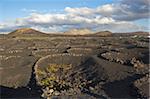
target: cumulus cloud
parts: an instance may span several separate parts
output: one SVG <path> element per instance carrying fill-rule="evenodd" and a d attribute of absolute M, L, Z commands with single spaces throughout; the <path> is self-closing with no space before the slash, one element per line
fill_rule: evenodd
<path fill-rule="evenodd" d="M 132 19 L 130 20 L 135 20 L 145 18 L 149 18 L 149 9 L 150 11 L 149 7 L 150 3 L 149 0 L 122 0 L 121 3 L 123 5 L 127 5 L 128 6 L 125 10 L 130 12 L 129 18 L 130 16 L 129 20 Z M 128 19 L 127 17 L 126 19 Z"/>
<path fill-rule="evenodd" d="M 33 12 L 29 15 L 25 17 L 16 19 L 16 20 L 11 23 L 1 23 L 0 26 L 0 32 L 6 32 L 11 31 L 18 28 L 25 27 L 30 27 L 41 31 L 48 32 L 52 32 L 65 31 L 69 29 L 78 28 L 86 28 L 91 29 L 96 31 L 105 30 L 109 30 L 114 32 L 131 31 L 135 31 L 147 29 L 147 28 L 134 24 L 133 20 L 138 20 L 146 18 L 148 18 L 148 10 L 149 12 L 148 5 L 148 0 L 121 0 L 121 2 L 117 4 L 107 4 L 100 6 L 96 8 L 90 8 L 86 7 L 76 8 L 67 7 L 64 9 L 64 13 L 58 14 L 60 13 L 55 14 L 50 13 L 40 14 L 42 13 Z"/>
<path fill-rule="evenodd" d="M 83 16 L 90 15 L 94 14 L 95 10 L 91 8 L 85 7 L 79 8 L 75 8 L 67 7 L 66 6 L 65 11 L 71 14 L 80 15 L 82 16 L 83 14 Z"/>
<path fill-rule="evenodd" d="M 128 5 L 130 7 L 128 8 L 131 12 L 138 13 L 143 13 L 141 14 L 146 13 L 149 11 L 149 7 L 150 3 L 149 0 L 122 0 L 121 3 L 125 5 Z"/>
<path fill-rule="evenodd" d="M 94 9 L 85 7 L 79 8 L 72 8 L 68 7 L 64 10 L 67 12 L 74 14 L 80 15 L 84 15 L 87 16 L 85 15 L 91 16 L 97 14 L 103 16 L 110 17 L 116 20 L 127 21 L 131 21 L 147 18 L 149 18 L 149 11 L 150 11 L 149 7 L 150 3 L 149 0 L 121 0 L 119 3 L 115 4 L 106 4 L 98 7 Z"/>
<path fill-rule="evenodd" d="M 150 4 L 148 0 L 121 0 L 121 2 L 117 4 L 108 4 L 101 6 L 97 8 L 97 12 L 105 16 L 109 16 L 115 19 L 116 20 L 131 21 L 142 19 L 147 18 L 149 18 L 149 4 Z"/>

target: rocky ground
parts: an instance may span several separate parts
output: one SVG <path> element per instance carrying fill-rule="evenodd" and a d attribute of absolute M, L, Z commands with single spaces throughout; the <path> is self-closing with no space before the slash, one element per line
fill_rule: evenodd
<path fill-rule="evenodd" d="M 117 34 L 110 36 L 103 37 L 99 36 L 65 36 L 51 36 L 42 34 L 41 36 L 29 35 L 31 36 L 19 36 L 13 34 L 0 36 L 0 78 L 1 98 L 36 98 L 34 99 L 41 98 L 80 99 L 93 99 L 98 98 L 102 99 L 121 98 L 143 98 L 147 99 L 149 95 L 149 39 L 145 36 L 137 36 L 132 35 L 128 36 L 119 35 L 121 36 L 116 36 Z"/>

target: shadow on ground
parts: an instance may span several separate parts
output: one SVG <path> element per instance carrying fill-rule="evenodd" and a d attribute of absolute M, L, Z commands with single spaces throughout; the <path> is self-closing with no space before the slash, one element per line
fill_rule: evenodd
<path fill-rule="evenodd" d="M 26 98 L 30 98 L 35 99 L 33 98 L 37 99 L 40 99 L 40 94 L 38 93 L 34 90 L 29 90 L 29 89 L 24 87 L 20 88 L 15 88 L 17 89 L 2 86 L 0 86 L 0 94 L 2 95 L 0 95 L 2 99 L 7 98 L 15 98 L 16 99 L 21 98 L 19 99 Z"/>
<path fill-rule="evenodd" d="M 132 82 L 133 82 L 138 79 L 142 77 L 144 75 L 138 75 L 136 74 L 130 77 L 128 77 L 122 80 L 111 82 L 108 83 L 103 86 L 105 91 L 108 95 L 109 96 L 113 98 L 128 98 L 126 99 L 133 98 L 139 98 L 141 97 L 134 88 L 133 89 Z"/>

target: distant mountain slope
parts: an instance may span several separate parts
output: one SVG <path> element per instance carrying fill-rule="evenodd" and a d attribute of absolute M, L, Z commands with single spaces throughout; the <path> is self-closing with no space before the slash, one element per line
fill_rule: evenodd
<path fill-rule="evenodd" d="M 111 36 L 112 34 L 112 32 L 108 31 L 101 31 L 96 33 L 93 35 L 102 36 Z"/>
<path fill-rule="evenodd" d="M 41 32 L 30 28 L 20 28 L 22 29 L 18 29 L 8 34 L 10 36 L 47 36 L 47 34 Z"/>
<path fill-rule="evenodd" d="M 92 31 L 88 29 L 73 29 L 71 30 L 70 30 L 66 32 L 63 33 L 66 35 L 85 35 L 92 34 Z"/>
<path fill-rule="evenodd" d="M 149 33 L 147 32 L 140 31 L 136 32 L 131 32 L 135 35 L 149 35 Z"/>
<path fill-rule="evenodd" d="M 67 37 L 74 36 L 95 36 L 93 37 L 97 36 L 99 37 L 103 36 L 101 37 L 114 36 L 135 36 L 133 35 L 142 36 L 149 36 L 149 33 L 147 32 L 139 31 L 135 32 L 131 32 L 113 33 L 109 31 L 104 31 L 94 32 L 88 29 L 74 29 L 67 31 L 63 33 L 48 33 L 40 32 L 40 31 L 29 28 L 20 28 L 22 29 L 18 29 L 9 33 L 8 36 L 13 37 L 33 37 L 31 36 L 36 37 L 41 37 L 45 36 L 43 37 L 59 36 L 63 36 Z"/>
<path fill-rule="evenodd" d="M 139 31 L 135 32 L 127 32 L 117 33 L 113 33 L 113 36 L 136 36 L 134 35 L 139 36 L 149 36 L 150 35 L 149 32 Z"/>

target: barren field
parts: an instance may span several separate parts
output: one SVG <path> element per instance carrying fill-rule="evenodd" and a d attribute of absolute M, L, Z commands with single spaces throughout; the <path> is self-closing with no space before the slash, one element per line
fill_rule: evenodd
<path fill-rule="evenodd" d="M 24 33 L 19 33 L 15 31 L 7 35 L 0 35 L 0 78 L 1 98 L 36 98 L 48 98 L 75 99 L 93 99 L 98 98 L 103 99 L 120 98 L 145 98 L 145 99 L 149 97 L 149 81 L 148 83 L 149 75 L 149 39 L 146 35 L 130 34 L 123 34 L 94 35 L 86 35 L 82 36 L 78 35 L 74 36 L 70 35 L 50 35 L 31 30 Z"/>

